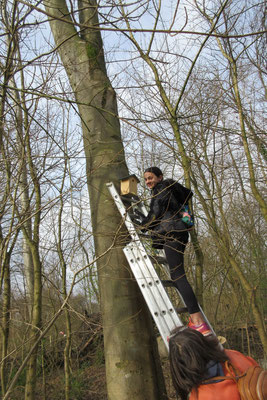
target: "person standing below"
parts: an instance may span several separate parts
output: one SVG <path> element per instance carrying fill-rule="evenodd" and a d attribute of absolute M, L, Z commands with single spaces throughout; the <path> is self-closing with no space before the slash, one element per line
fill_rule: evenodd
<path fill-rule="evenodd" d="M 183 400 L 240 400 L 240 394 L 236 382 L 229 378 L 237 375 L 240 376 L 251 366 L 258 366 L 258 364 L 254 359 L 234 350 L 224 350 L 217 340 L 215 336 L 204 336 L 198 332 L 187 327 L 177 327 L 171 333 L 169 340 L 169 351 L 170 369 L 173 385 L 179 398 Z M 266 390 L 266 386 L 262 385 L 263 391 Z"/>
<path fill-rule="evenodd" d="M 184 268 L 184 253 L 188 239 L 188 227 L 182 220 L 181 212 L 182 207 L 187 205 L 193 194 L 189 189 L 171 179 L 163 179 L 163 172 L 157 167 L 150 167 L 145 170 L 144 175 L 145 183 L 152 193 L 150 207 L 147 217 L 142 216 L 141 226 L 143 231 L 150 230 L 154 248 L 164 248 L 167 261 L 169 265 L 171 277 L 175 285 L 183 299 L 190 315 L 189 327 L 198 331 L 205 335 L 209 335 L 213 333 L 205 320 L 201 312 L 195 295 L 187 279 Z"/>

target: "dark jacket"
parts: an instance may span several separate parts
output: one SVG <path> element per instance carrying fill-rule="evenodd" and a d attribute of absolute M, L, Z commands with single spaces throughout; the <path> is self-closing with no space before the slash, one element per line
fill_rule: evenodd
<path fill-rule="evenodd" d="M 178 183 L 171 179 L 167 179 L 158 183 L 152 190 L 152 197 L 150 205 L 150 209 L 147 217 L 144 217 L 142 221 L 142 225 L 146 229 L 151 229 L 158 234 L 164 235 L 171 232 L 184 230 L 188 227 L 181 221 L 181 216 L 180 212 L 182 207 L 189 204 L 188 203 L 193 194 L 191 190 Z"/>

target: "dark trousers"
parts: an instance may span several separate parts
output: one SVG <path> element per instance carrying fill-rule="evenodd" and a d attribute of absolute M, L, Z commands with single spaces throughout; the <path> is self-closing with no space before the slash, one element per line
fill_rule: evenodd
<path fill-rule="evenodd" d="M 182 297 L 184 301 L 189 313 L 192 314 L 200 311 L 197 300 L 192 288 L 187 279 L 184 268 L 184 254 L 186 246 L 188 239 L 188 232 L 181 232 L 181 233 L 174 235 L 166 240 L 163 246 L 165 253 L 167 261 L 169 265 L 171 277 L 174 283 Z"/>

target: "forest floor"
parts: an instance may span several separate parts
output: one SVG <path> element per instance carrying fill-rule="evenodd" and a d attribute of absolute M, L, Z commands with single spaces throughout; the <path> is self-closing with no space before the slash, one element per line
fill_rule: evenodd
<path fill-rule="evenodd" d="M 80 335 L 76 341 L 78 352 L 73 352 L 72 363 L 72 368 L 70 388 L 70 400 L 107 400 L 103 340 L 103 335 L 101 329 L 97 330 L 97 335 L 94 336 L 94 341 L 90 340 L 93 330 L 79 329 L 78 331 Z M 65 400 L 64 377 L 64 362 L 63 358 L 64 342 L 63 337 L 58 344 L 57 351 L 53 350 L 49 354 L 47 349 L 46 366 L 43 371 L 39 361 L 38 366 L 38 375 L 35 400 Z M 229 339 L 226 348 L 233 348 L 251 356 L 259 362 L 263 360 L 263 349 L 255 326 L 252 325 L 244 327 L 237 327 L 218 331 L 221 335 Z M 166 357 L 161 360 L 167 393 L 167 400 L 176 400 L 175 392 L 172 385 L 168 358 Z M 23 373 L 17 383 L 16 387 L 12 393 L 11 400 L 21 400 L 24 398 L 25 382 L 25 373 Z M 93 329 L 98 325 L 95 322 Z"/>
<path fill-rule="evenodd" d="M 99 366 L 93 366 L 86 368 L 79 372 L 79 378 L 76 377 L 76 385 L 74 384 L 72 388 L 72 392 L 71 397 L 72 400 L 107 400 L 106 384 L 105 375 L 105 365 Z M 47 400 L 63 400 L 64 398 L 63 376 L 55 376 L 54 374 L 54 379 L 49 380 L 49 385 L 47 388 Z M 162 364 L 166 387 L 167 393 L 168 396 L 166 400 L 176 400 L 175 392 L 172 386 L 170 374 L 168 361 L 164 361 Z M 45 398 L 41 396 L 42 397 L 36 397 L 36 400 L 42 400 Z"/>
<path fill-rule="evenodd" d="M 90 366 L 82 368 L 73 372 L 71 385 L 70 398 L 72 400 L 107 400 L 105 372 L 105 365 L 99 365 L 97 366 Z M 45 385 L 43 380 L 40 376 L 37 382 L 37 387 L 35 400 L 65 400 L 64 389 L 64 371 L 61 367 L 60 369 L 54 370 L 51 374 L 46 376 Z M 175 393 L 171 381 L 169 367 L 169 363 L 167 360 L 162 362 L 162 366 L 164 375 L 167 393 L 168 397 L 165 400 L 176 400 Z M 24 389 L 22 386 L 16 388 L 12 395 L 12 400 L 20 400 L 24 398 Z"/>

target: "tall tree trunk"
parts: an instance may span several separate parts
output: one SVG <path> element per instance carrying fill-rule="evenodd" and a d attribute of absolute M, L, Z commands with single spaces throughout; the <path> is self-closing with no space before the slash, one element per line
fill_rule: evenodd
<path fill-rule="evenodd" d="M 27 110 L 25 96 L 22 92 L 20 96 L 16 91 L 17 104 L 21 104 L 17 109 L 17 133 L 18 151 L 20 163 L 20 167 L 19 186 L 21 194 L 21 211 L 17 206 L 16 210 L 17 216 L 21 222 L 21 228 L 23 235 L 23 244 L 25 273 L 27 289 L 26 290 L 30 303 L 28 307 L 31 327 L 30 332 L 30 346 L 40 335 L 42 304 L 42 266 L 39 251 L 39 233 L 41 214 L 41 194 L 39 178 L 33 161 L 32 154 L 30 134 L 30 119 Z M 35 396 L 36 374 L 38 347 L 37 345 L 30 358 L 27 366 L 25 390 L 25 400 L 34 400 Z M 35 206 L 32 218 L 31 211 L 32 213 L 29 193 L 28 176 L 33 186 Z M 22 71 L 21 76 L 22 88 L 24 85 L 24 77 Z M 20 59 L 20 54 L 18 49 L 16 58 Z M 16 86 L 15 80 L 13 85 Z"/>
<path fill-rule="evenodd" d="M 29 247 L 33 264 L 33 300 L 31 320 L 31 331 L 30 329 L 31 340 L 30 344 L 38 339 L 40 334 L 42 310 L 42 265 L 39 250 L 39 234 L 41 215 L 41 192 L 39 178 L 33 161 L 29 131 L 29 123 L 27 117 L 27 113 L 25 113 L 25 138 L 27 159 L 30 177 L 33 185 L 34 191 L 35 208 L 34 210 L 33 225 L 32 232 L 27 231 L 25 224 L 21 227 L 25 239 Z M 37 345 L 31 356 L 28 363 L 26 376 L 25 395 L 25 400 L 35 400 L 36 372 L 38 347 Z M 28 233 L 33 233 L 31 238 Z M 23 103 L 25 106 L 25 101 Z"/>
<path fill-rule="evenodd" d="M 98 272 L 103 320 L 108 399 L 113 400 L 125 399 L 138 400 L 161 399 L 165 397 L 165 389 L 162 384 L 162 372 L 158 365 L 157 354 L 153 350 L 154 342 L 151 330 L 151 321 L 142 297 L 130 271 L 122 251 L 127 235 L 120 227 L 121 218 L 106 188 L 106 183 L 111 180 L 117 185 L 119 179 L 128 175 L 120 132 L 116 98 L 115 93 L 107 76 L 103 51 L 102 41 L 99 29 L 96 1 L 79 2 L 81 22 L 85 26 L 89 26 L 94 29 L 84 28 L 78 35 L 73 24 L 65 0 L 46 1 L 46 10 L 53 17 L 50 22 L 55 41 L 76 98 L 82 123 L 84 146 L 86 156 L 87 174 L 96 255 L 98 256 Z"/>
<path fill-rule="evenodd" d="M 26 293 L 28 301 L 28 305 L 29 315 L 31 315 L 32 306 L 33 302 L 34 288 L 34 269 L 32 256 L 25 234 L 23 234 L 23 257 L 24 267 L 26 282 Z M 22 166 L 23 170 L 21 174 L 21 180 L 20 184 L 21 192 L 21 199 L 22 209 L 22 213 L 25 217 L 25 228 L 28 233 L 29 237 L 32 237 L 32 230 L 31 223 L 32 223 L 30 215 L 30 203 L 28 189 L 27 175 L 26 166 Z"/>
<path fill-rule="evenodd" d="M 58 217 L 58 236 L 57 251 L 59 256 L 62 278 L 62 289 L 64 300 L 68 297 L 67 285 L 67 265 L 65 261 L 63 248 L 62 247 L 63 242 L 62 235 L 62 218 L 64 206 L 63 196 L 65 181 L 67 170 L 67 159 L 65 159 L 64 171 L 61 185 L 60 190 L 60 205 Z M 65 385 L 65 400 L 70 400 L 71 378 L 71 321 L 69 307 L 67 303 L 64 310 L 65 320 L 65 336 L 66 338 L 64 350 L 64 363 Z"/>
<path fill-rule="evenodd" d="M 4 262 L 1 266 L 3 269 L 3 290 L 2 299 L 1 322 L 1 363 L 0 367 L 1 385 L 1 390 L 3 397 L 6 391 L 6 380 L 7 376 L 6 369 L 6 364 L 7 366 L 6 360 L 8 348 L 9 335 L 10 313 L 11 294 L 10 275 L 10 257 L 8 254 Z"/>
<path fill-rule="evenodd" d="M 26 282 L 26 294 L 28 302 L 27 307 L 28 305 L 29 316 L 31 316 L 34 292 L 34 269 L 32 256 L 27 237 L 32 239 L 32 229 L 31 208 L 29 192 L 28 175 L 26 155 L 25 144 L 24 126 L 23 109 L 25 106 L 25 99 L 20 97 L 19 91 L 15 91 L 14 95 L 16 98 L 16 124 L 17 142 L 19 166 L 19 182 L 21 209 L 21 214 L 25 220 L 24 225 L 23 237 L 22 242 L 23 252 L 24 270 Z M 27 125 L 27 112 L 24 114 Z M 12 80 L 14 87 L 16 87 L 16 81 Z M 23 73 L 21 73 L 22 83 L 23 81 Z"/>
<path fill-rule="evenodd" d="M 31 338 L 30 345 L 32 345 L 38 338 L 40 334 L 41 320 L 42 294 L 42 283 L 41 281 L 42 267 L 39 255 L 39 246 L 37 242 L 31 241 L 30 247 L 33 260 L 34 270 L 34 285 L 33 304 L 31 324 L 30 337 Z M 33 352 L 30 358 L 28 363 L 26 376 L 25 395 L 25 400 L 33 400 L 37 397 L 35 396 L 36 376 L 37 361 L 38 345 Z"/>

